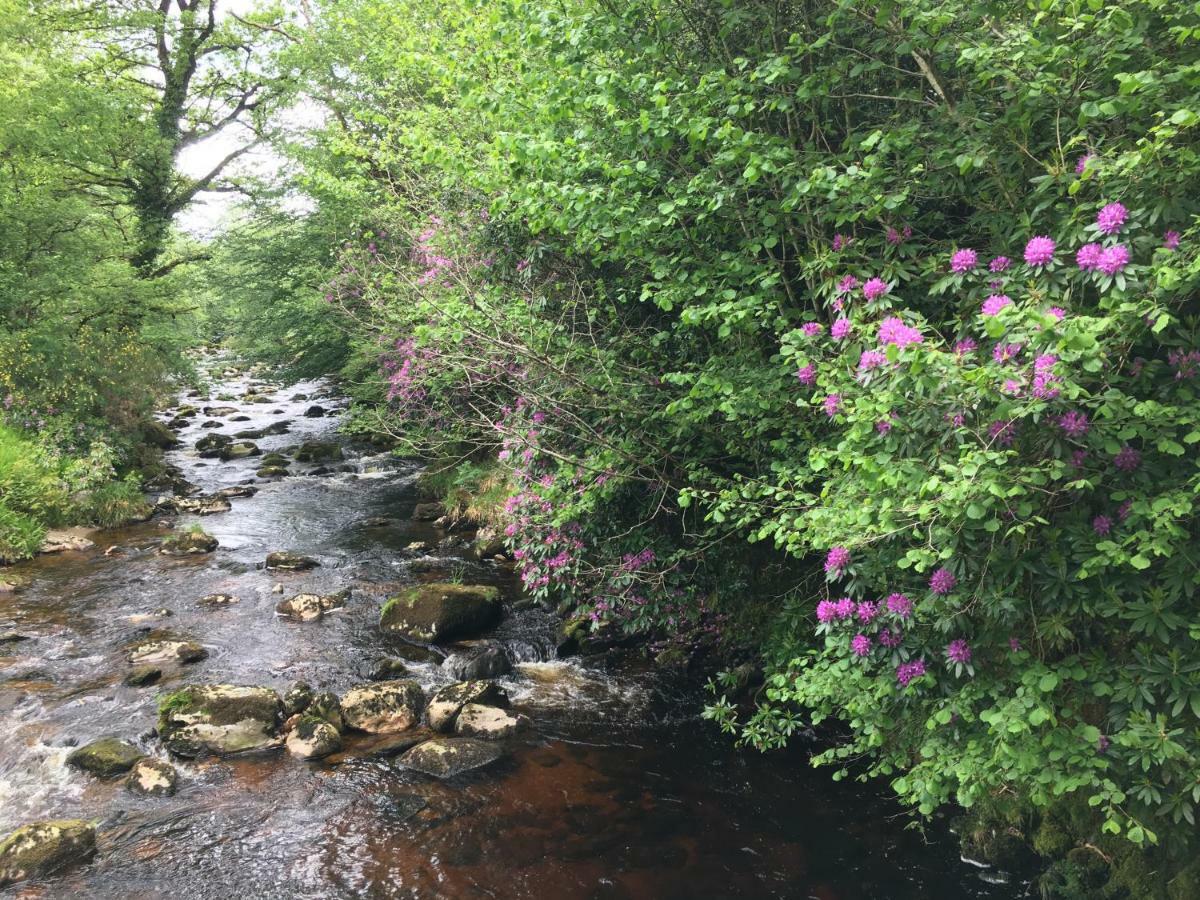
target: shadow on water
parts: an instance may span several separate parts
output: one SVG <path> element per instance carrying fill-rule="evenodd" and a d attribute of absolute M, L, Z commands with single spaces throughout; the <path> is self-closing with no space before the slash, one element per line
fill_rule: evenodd
<path fill-rule="evenodd" d="M 232 511 L 198 519 L 181 515 L 176 525 L 200 522 L 222 545 L 210 556 L 173 560 L 156 552 L 167 523 L 160 520 L 100 535 L 95 550 L 40 558 L 18 568 L 33 581 L 24 592 L 0 595 L 0 629 L 15 628 L 32 639 L 0 649 L 0 833 L 34 818 L 85 817 L 100 822 L 99 849 L 93 863 L 46 882 L 9 889 L 26 897 L 153 898 L 460 898 L 819 898 L 833 900 L 1023 896 L 1021 887 L 988 885 L 958 859 L 952 838 L 940 829 L 927 839 L 910 829 L 882 785 L 837 784 L 809 767 L 805 747 L 769 755 L 741 752 L 696 719 L 697 700 L 670 696 L 652 672 L 605 672 L 576 661 L 553 661 L 553 621 L 541 611 L 511 611 L 495 634 L 518 664 L 504 682 L 516 707 L 535 723 L 499 765 L 444 783 L 401 769 L 364 737 L 323 763 L 302 763 L 284 754 L 179 762 L 180 791 L 172 798 L 145 800 L 63 765 L 71 746 L 111 733 L 132 740 L 152 755 L 163 755 L 152 734 L 157 697 L 186 683 L 227 682 L 286 688 L 296 679 L 339 694 L 359 682 L 388 649 L 376 628 L 380 604 L 397 586 L 450 574 L 513 589 L 512 576 L 494 563 L 465 560 L 437 546 L 446 536 L 432 525 L 412 522 L 417 466 L 339 441 L 345 459 L 325 464 L 293 464 L 290 478 L 257 480 L 258 459 L 201 460 L 191 448 L 204 434 L 255 430 L 285 419 L 291 431 L 255 441 L 267 453 L 312 440 L 335 441 L 339 398 L 321 381 L 254 389 L 270 402 L 187 400 L 198 406 L 234 406 L 237 413 L 190 418 L 170 459 L 205 493 L 254 481 L 257 494 L 233 500 Z M 209 656 L 147 688 L 127 687 L 124 647 L 151 628 L 166 628 L 201 642 Z M 296 623 L 275 616 L 279 584 L 285 594 L 353 590 L 345 608 L 316 622 Z M 259 567 L 267 551 L 294 549 L 322 561 L 311 573 L 276 574 Z M 413 668 L 427 691 L 452 680 L 435 662 Z M 238 375 L 218 383 L 212 395 L 244 396 L 253 381 Z M 237 595 L 239 603 L 204 608 L 195 601 L 214 593 Z M 303 415 L 316 402 L 333 415 Z"/>

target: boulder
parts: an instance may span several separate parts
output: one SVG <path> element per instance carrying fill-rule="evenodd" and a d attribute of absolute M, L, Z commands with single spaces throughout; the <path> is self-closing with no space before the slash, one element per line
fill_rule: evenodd
<path fill-rule="evenodd" d="M 214 457 L 219 455 L 221 449 L 226 446 L 232 444 L 233 439 L 227 435 L 214 433 L 206 435 L 198 440 L 195 445 L 195 449 L 200 452 L 201 457 Z"/>
<path fill-rule="evenodd" d="M 493 528 L 482 528 L 476 534 L 472 546 L 472 550 L 478 559 L 484 560 L 507 555 L 507 550 L 503 532 Z"/>
<path fill-rule="evenodd" d="M 459 735 L 494 740 L 510 738 L 529 725 L 529 721 L 525 716 L 492 706 L 472 703 L 464 706 L 459 713 L 454 723 L 454 732 Z"/>
<path fill-rule="evenodd" d="M 289 459 L 281 453 L 276 452 L 272 452 L 264 455 L 260 461 L 263 466 L 285 466 L 289 465 Z"/>
<path fill-rule="evenodd" d="M 386 633 L 393 633 L 418 641 L 444 641 L 477 633 L 493 626 L 500 617 L 501 609 L 499 590 L 493 586 L 433 583 L 415 586 L 388 600 L 381 612 L 380 628 Z"/>
<path fill-rule="evenodd" d="M 417 645 L 402 641 L 393 641 L 390 645 L 390 651 L 394 656 L 411 663 L 432 663 L 439 664 L 445 659 L 445 654 L 437 648 Z"/>
<path fill-rule="evenodd" d="M 316 418 L 325 416 L 326 410 L 319 405 L 313 405 L 305 409 L 304 416 L 310 418 Z"/>
<path fill-rule="evenodd" d="M 368 674 L 368 678 L 373 681 L 384 681 L 393 680 L 405 677 L 410 674 L 408 663 L 401 659 L 386 657 L 376 662 L 371 668 Z"/>
<path fill-rule="evenodd" d="M 129 771 L 144 754 L 134 745 L 115 737 L 104 737 L 83 746 L 71 752 L 66 758 L 66 764 L 102 778 L 109 778 Z"/>
<path fill-rule="evenodd" d="M 344 457 L 342 449 L 337 443 L 326 441 L 309 440 L 302 443 L 296 450 L 295 459 L 300 462 L 316 462 L 341 461 Z"/>
<path fill-rule="evenodd" d="M 436 502 L 427 502 L 423 503 L 417 503 L 413 510 L 412 519 L 419 521 L 434 521 L 445 515 L 445 509 L 442 503 Z"/>
<path fill-rule="evenodd" d="M 251 485 L 238 485 L 221 489 L 215 495 L 227 498 L 237 498 L 252 497 L 258 492 L 258 488 Z"/>
<path fill-rule="evenodd" d="M 74 528 L 72 529 L 53 529 L 46 532 L 39 550 L 40 553 L 47 554 L 71 551 L 84 551 L 95 547 L 94 542 L 86 536 L 91 533 L 91 529 Z"/>
<path fill-rule="evenodd" d="M 189 498 L 176 497 L 168 499 L 167 504 L 177 512 L 188 513 L 201 516 L 221 513 L 230 511 L 232 507 L 228 499 L 222 496 L 201 496 Z"/>
<path fill-rule="evenodd" d="M 163 699 L 159 706 L 158 733 L 167 749 L 181 756 L 227 755 L 243 752 L 277 748 L 282 742 L 277 733 L 282 720 L 283 704 L 277 693 L 267 688 L 217 684 L 187 687 Z"/>
<path fill-rule="evenodd" d="M 235 414 L 239 411 L 236 407 L 228 406 L 208 406 L 203 408 L 203 413 L 208 416 L 223 417 Z"/>
<path fill-rule="evenodd" d="M 255 444 L 251 442 L 236 442 L 228 445 L 222 448 L 219 453 L 219 458 L 223 461 L 229 461 L 262 455 L 261 454 L 261 449 Z"/>
<path fill-rule="evenodd" d="M 321 564 L 316 559 L 291 551 L 276 551 L 268 554 L 265 561 L 266 568 L 272 570 L 299 571 L 317 568 Z"/>
<path fill-rule="evenodd" d="M 200 429 L 210 429 L 221 428 L 224 424 L 221 420 L 207 420 L 199 424 Z"/>
<path fill-rule="evenodd" d="M 13 631 L 7 631 L 5 632 L 0 632 L 0 645 L 7 644 L 13 644 L 23 642 L 29 640 L 29 636 Z"/>
<path fill-rule="evenodd" d="M 502 645 L 488 642 L 453 653 L 441 665 L 454 678 L 460 681 L 465 681 L 494 678 L 509 674 L 512 670 L 512 662 Z"/>
<path fill-rule="evenodd" d="M 20 827 L 0 842 L 0 888 L 26 879 L 47 876 L 68 866 L 89 859 L 95 851 L 96 832 L 94 824 L 80 820 L 49 820 L 36 822 Z"/>
<path fill-rule="evenodd" d="M 194 406 L 190 405 L 182 405 L 176 410 L 175 417 L 180 418 L 187 419 L 196 417 L 200 411 Z"/>
<path fill-rule="evenodd" d="M 126 788 L 132 793 L 142 796 L 154 797 L 171 796 L 176 792 L 178 776 L 175 768 L 166 761 L 144 757 L 135 763 L 125 781 Z"/>
<path fill-rule="evenodd" d="M 326 722 L 340 732 L 345 730 L 346 724 L 342 713 L 341 702 L 333 692 L 325 691 L 315 695 L 305 711 L 305 715 L 314 717 Z"/>
<path fill-rule="evenodd" d="M 424 742 L 407 751 L 398 761 L 403 766 L 435 777 L 444 779 L 494 763 L 505 754 L 493 744 L 472 738 L 437 738 Z"/>
<path fill-rule="evenodd" d="M 161 553 L 174 556 L 199 555 L 214 552 L 220 544 L 216 538 L 202 531 L 186 531 L 172 534 L 163 540 L 160 549 Z"/>
<path fill-rule="evenodd" d="M 293 684 L 283 697 L 283 716 L 287 718 L 305 711 L 313 701 L 313 690 L 307 683 L 298 681 Z"/>
<path fill-rule="evenodd" d="M 421 687 L 413 680 L 396 680 L 358 687 L 351 690 L 341 699 L 341 712 L 346 726 L 359 730 L 374 733 L 387 733 L 407 730 L 419 722 L 424 710 L 425 700 Z"/>
<path fill-rule="evenodd" d="M 141 665 L 132 669 L 123 679 L 125 685 L 139 687 L 152 685 L 161 679 L 163 673 L 161 668 L 151 665 Z"/>
<path fill-rule="evenodd" d="M 207 607 L 223 607 L 239 603 L 241 599 L 235 595 L 221 594 L 213 594 L 202 597 L 197 601 L 197 605 Z"/>
<path fill-rule="evenodd" d="M 259 468 L 255 473 L 258 478 L 280 478 L 285 477 L 291 474 L 287 467 L 277 465 L 267 465 Z"/>
<path fill-rule="evenodd" d="M 185 664 L 197 662 L 206 658 L 208 654 L 206 649 L 196 641 L 165 631 L 153 631 L 133 644 L 127 651 L 127 658 L 131 665 L 138 666 L 166 663 Z"/>
<path fill-rule="evenodd" d="M 139 429 L 143 443 L 160 449 L 167 450 L 179 446 L 180 441 L 173 431 L 165 424 L 157 420 L 149 419 L 141 424 Z"/>
<path fill-rule="evenodd" d="M 338 730 L 322 719 L 307 714 L 301 716 L 287 738 L 286 747 L 290 754 L 301 759 L 315 759 L 322 758 L 338 751 L 341 747 L 341 736 Z"/>
<path fill-rule="evenodd" d="M 455 721 L 463 707 L 469 704 L 485 706 L 507 707 L 508 699 L 506 692 L 493 682 L 487 681 L 462 682 L 447 686 L 437 691 L 430 700 L 427 713 L 429 725 L 432 730 L 446 732 L 453 730 Z"/>
<path fill-rule="evenodd" d="M 349 588 L 337 593 L 329 595 L 319 595 L 304 593 L 296 595 L 277 604 L 276 612 L 281 615 L 303 621 L 309 621 L 318 619 L 331 610 L 343 607 L 350 594 Z"/>

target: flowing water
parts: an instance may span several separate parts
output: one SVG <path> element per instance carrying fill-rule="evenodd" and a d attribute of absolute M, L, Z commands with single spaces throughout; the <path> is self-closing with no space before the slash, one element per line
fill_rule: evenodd
<path fill-rule="evenodd" d="M 259 460 L 207 461 L 191 449 L 199 437 L 290 422 L 290 432 L 256 441 L 266 453 L 310 439 L 336 440 L 338 397 L 322 382 L 269 387 L 269 403 L 196 399 L 188 403 L 237 407 L 213 429 L 200 414 L 182 429 L 183 448 L 167 455 L 203 493 L 253 481 L 260 490 L 217 515 L 176 518 L 179 527 L 197 521 L 221 542 L 215 554 L 177 559 L 156 552 L 169 520 L 98 534 L 95 549 L 39 558 L 13 570 L 32 579 L 26 590 L 0 596 L 0 632 L 14 628 L 32 639 L 0 647 L 0 835 L 32 819 L 83 817 L 99 822 L 98 851 L 92 862 L 44 882 L 19 884 L 3 896 L 114 898 L 774 898 L 945 898 L 1022 896 L 1020 887 L 991 884 L 959 859 L 953 837 L 937 826 L 923 837 L 911 828 L 880 784 L 832 783 L 828 771 L 810 769 L 806 745 L 770 755 L 739 751 L 696 716 L 699 699 L 644 666 L 554 659 L 554 620 L 538 610 L 512 610 L 512 573 L 453 549 L 408 550 L 418 540 L 437 548 L 447 537 L 432 525 L 412 521 L 418 465 L 349 444 L 333 472 L 294 463 L 291 478 L 255 480 Z M 500 585 L 510 597 L 505 620 L 495 634 L 519 665 L 502 683 L 533 726 L 496 765 L 442 783 L 402 768 L 363 739 L 321 762 L 301 762 L 281 753 L 198 761 L 176 760 L 181 786 L 173 798 L 147 799 L 63 765 L 70 747 L 110 734 L 134 741 L 149 755 L 164 756 L 153 735 L 157 698 L 185 684 L 218 682 L 286 688 L 297 680 L 339 694 L 366 680 L 366 672 L 389 648 L 377 629 L 380 604 L 401 585 L 448 576 Z M 209 657 L 171 672 L 153 687 L 127 687 L 126 645 L 151 628 L 167 628 L 202 642 Z M 273 611 L 283 595 L 353 591 L 344 608 L 315 622 L 286 621 Z M 279 575 L 261 567 L 265 554 L 283 548 L 317 556 L 322 566 L 309 572 Z M 256 381 L 234 374 L 215 383 L 210 395 L 244 396 Z M 427 691 L 452 680 L 437 664 L 425 663 L 414 670 Z M 217 593 L 237 595 L 241 602 L 217 608 L 197 606 L 197 598 Z M 325 418 L 303 416 L 315 401 L 331 411 Z"/>

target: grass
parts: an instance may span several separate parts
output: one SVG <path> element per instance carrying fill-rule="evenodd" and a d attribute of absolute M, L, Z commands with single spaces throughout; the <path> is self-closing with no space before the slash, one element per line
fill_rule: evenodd
<path fill-rule="evenodd" d="M 472 521 L 482 527 L 501 527 L 505 522 L 504 505 L 511 491 L 508 471 L 495 462 L 478 463 L 467 460 L 437 460 L 430 463 L 419 478 L 419 487 L 423 495 L 442 502 L 449 516 L 453 519 Z"/>

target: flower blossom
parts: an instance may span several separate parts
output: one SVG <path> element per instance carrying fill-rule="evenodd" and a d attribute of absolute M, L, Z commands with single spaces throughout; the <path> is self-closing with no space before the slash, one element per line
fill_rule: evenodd
<path fill-rule="evenodd" d="M 1078 268 L 1082 271 L 1087 271 L 1096 269 L 1100 262 L 1103 252 L 1103 247 L 1097 243 L 1088 243 L 1079 248 L 1076 254 L 1076 263 Z"/>
<path fill-rule="evenodd" d="M 1026 264 L 1032 267 L 1038 267 L 1046 265 L 1052 261 L 1056 248 L 1055 242 L 1047 236 L 1035 236 L 1028 241 L 1024 251 L 1024 257 Z"/>
<path fill-rule="evenodd" d="M 869 301 L 873 301 L 889 293 L 890 289 L 887 283 L 880 278 L 876 277 L 872 277 L 863 286 L 863 293 L 865 298 Z"/>
<path fill-rule="evenodd" d="M 952 662 L 959 664 L 968 664 L 973 656 L 969 645 L 965 639 L 954 639 L 946 646 L 946 654 L 948 659 Z"/>
<path fill-rule="evenodd" d="M 795 376 L 802 384 L 809 386 L 813 385 L 816 380 L 816 367 L 810 362 L 796 371 Z"/>
<path fill-rule="evenodd" d="M 842 294 L 849 293 L 859 286 L 859 279 L 853 275 L 845 275 L 837 285 L 837 293 Z"/>
<path fill-rule="evenodd" d="M 1127 473 L 1135 471 L 1140 467 L 1141 461 L 1141 455 L 1136 449 L 1126 446 L 1119 451 L 1114 458 L 1114 464 L 1117 469 Z"/>
<path fill-rule="evenodd" d="M 831 327 L 831 335 L 835 340 L 840 340 L 846 337 L 851 333 L 853 326 L 850 320 L 844 316 L 834 321 Z"/>
<path fill-rule="evenodd" d="M 1111 518 L 1103 513 L 1095 517 L 1092 522 L 1092 526 L 1095 533 L 1100 536 L 1107 536 L 1111 531 L 1113 523 Z"/>
<path fill-rule="evenodd" d="M 923 343 L 923 336 L 919 329 L 907 325 L 898 317 L 893 316 L 885 319 L 880 323 L 878 338 L 881 343 L 896 345 L 900 350 L 912 344 Z"/>
<path fill-rule="evenodd" d="M 1118 244 L 1104 250 L 1097 264 L 1097 269 L 1105 275 L 1112 276 L 1124 269 L 1130 261 L 1131 257 L 1130 250 L 1124 245 Z"/>
<path fill-rule="evenodd" d="M 1006 256 L 1001 256 L 994 257 L 989 263 L 989 271 L 993 273 L 1000 273 L 1008 270 L 1011 265 L 1011 260 Z"/>
<path fill-rule="evenodd" d="M 1102 207 L 1097 216 L 1096 223 L 1098 230 L 1107 235 L 1112 235 L 1120 232 L 1128 217 L 1128 210 L 1120 202 L 1111 202 Z"/>
<path fill-rule="evenodd" d="M 1003 309 L 1007 307 L 1012 306 L 1013 302 L 1007 295 L 1001 294 L 992 294 L 985 299 L 981 307 L 981 314 L 985 316 L 995 316 Z"/>
<path fill-rule="evenodd" d="M 843 546 L 834 546 L 828 551 L 824 565 L 825 572 L 829 575 L 833 575 L 838 574 L 849 564 L 851 556 L 849 550 Z"/>
<path fill-rule="evenodd" d="M 823 402 L 823 408 L 826 415 L 831 418 L 835 417 L 840 410 L 842 399 L 840 394 L 833 393 L 827 395 Z"/>
<path fill-rule="evenodd" d="M 974 249 L 960 249 L 953 254 L 951 261 L 951 269 L 956 274 L 964 274 L 973 270 L 978 266 L 978 255 Z"/>
<path fill-rule="evenodd" d="M 819 335 L 823 332 L 823 327 L 820 323 L 814 322 L 807 322 L 802 326 L 802 330 L 805 335 L 811 337 Z"/>
<path fill-rule="evenodd" d="M 956 578 L 949 569 L 942 567 L 935 571 L 930 578 L 929 586 L 932 593 L 939 595 L 946 595 L 953 591 L 957 583 Z"/>
<path fill-rule="evenodd" d="M 1181 237 L 1179 231 L 1169 230 L 1164 235 L 1164 240 L 1163 247 L 1169 251 L 1175 251 L 1180 247 Z"/>
<path fill-rule="evenodd" d="M 919 677 L 923 676 L 926 672 L 925 662 L 921 659 L 917 659 L 906 663 L 902 663 L 897 667 L 896 674 L 897 679 L 902 687 L 907 687 L 909 683 Z"/>
<path fill-rule="evenodd" d="M 854 636 L 851 641 L 851 649 L 855 656 L 862 657 L 869 655 L 871 648 L 871 641 L 869 637 L 860 633 Z"/>
<path fill-rule="evenodd" d="M 886 605 L 889 612 L 901 618 L 907 618 L 911 616 L 913 611 L 913 605 L 910 599 L 906 595 L 899 593 L 893 593 L 886 598 Z"/>
<path fill-rule="evenodd" d="M 1084 412 L 1077 410 L 1070 410 L 1058 417 L 1057 422 L 1058 427 L 1070 438 L 1079 438 L 1087 434 L 1090 424 L 1087 416 Z"/>

